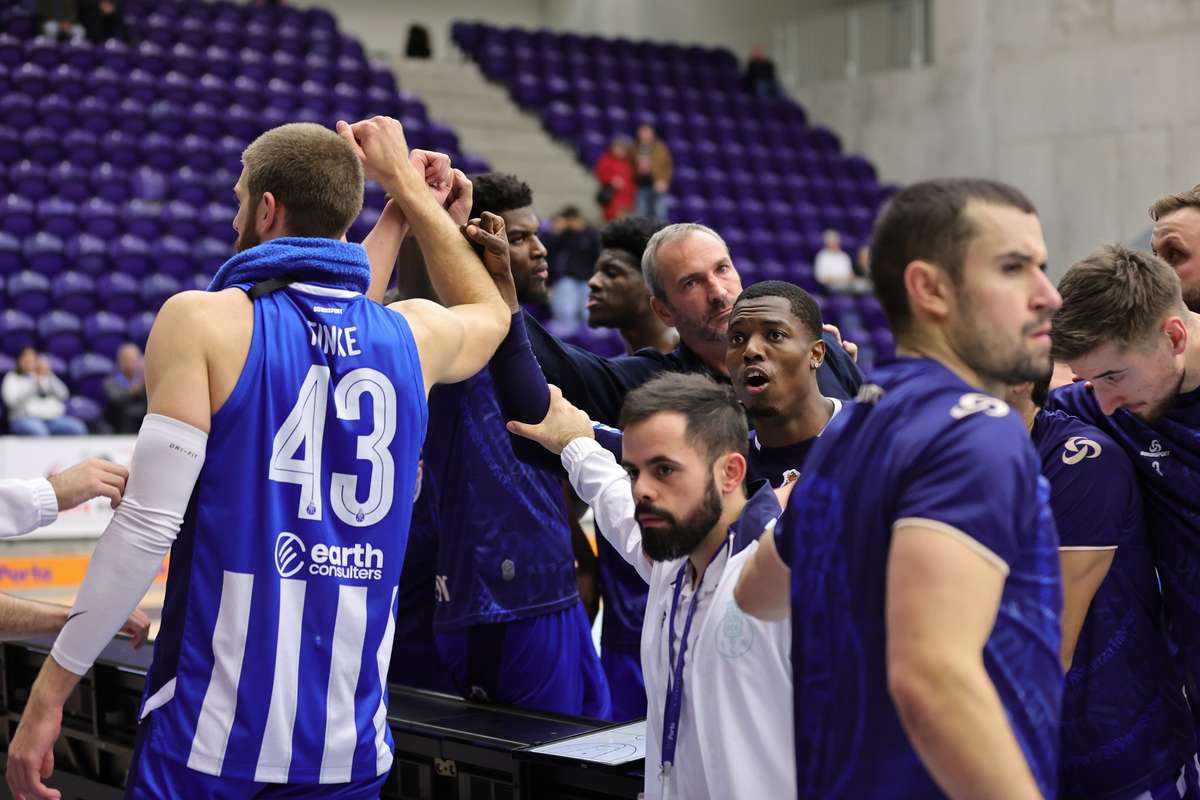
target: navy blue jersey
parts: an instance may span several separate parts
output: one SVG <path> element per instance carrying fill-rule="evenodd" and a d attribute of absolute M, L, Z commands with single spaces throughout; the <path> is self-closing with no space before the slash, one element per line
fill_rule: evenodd
<path fill-rule="evenodd" d="M 433 690 L 444 690 L 449 685 L 445 680 L 445 671 L 440 662 L 435 645 L 433 626 L 435 608 L 436 572 L 438 543 L 435 528 L 428 519 L 429 506 L 415 506 L 406 554 L 400 577 L 397 604 L 397 619 L 389 681 L 412 687 Z"/>
<path fill-rule="evenodd" d="M 795 740 L 800 797 L 871 799 L 942 796 L 908 740 L 889 692 L 886 672 L 885 579 L 893 526 L 902 519 L 922 523 L 959 538 L 1007 575 L 993 630 L 984 649 L 984 663 L 1031 770 L 1046 797 L 1055 796 L 1062 677 L 1059 656 L 1062 594 L 1056 535 L 1048 503 L 1049 491 L 1023 423 L 1003 402 L 968 385 L 935 360 L 899 358 L 878 368 L 857 402 L 845 406 L 815 442 L 775 535 L 780 554 L 791 567 Z"/>
<path fill-rule="evenodd" d="M 367 779 L 388 771 L 392 761 L 392 737 L 386 721 L 386 678 L 391 654 L 398 579 L 404 559 L 420 445 L 427 423 L 423 378 L 412 333 L 404 318 L 357 293 L 296 283 L 255 301 L 252 341 L 236 388 L 212 418 L 205 462 L 179 536 L 173 546 L 161 628 L 146 685 L 144 712 L 155 714 L 146 745 L 157 754 L 213 776 L 273 783 L 342 783 Z"/>
<path fill-rule="evenodd" d="M 1200 697 L 1200 388 L 1179 396 L 1171 409 L 1152 425 L 1121 408 L 1111 416 L 1104 416 L 1085 382 L 1077 382 L 1050 393 L 1047 409 L 1060 409 L 1091 424 L 1108 434 L 1126 452 L 1139 478 L 1147 525 L 1166 604 L 1171 638 L 1178 645 L 1191 698 Z"/>
<path fill-rule="evenodd" d="M 1181 681 L 1169 654 L 1163 622 L 1162 601 L 1144 523 L 1140 494 L 1130 461 L 1113 440 L 1098 429 L 1060 411 L 1038 413 L 1031 434 L 1051 489 L 1051 504 L 1062 550 L 1116 549 L 1109 572 L 1094 596 L 1078 638 L 1064 688 L 1060 768 L 1060 795 L 1065 798 L 1126 798 L 1150 790 L 1175 776 L 1196 750 Z"/>
<path fill-rule="evenodd" d="M 423 454 L 423 487 L 413 519 L 434 524 L 438 541 L 436 630 L 454 630 L 468 626 L 526 618 L 563 609 L 579 601 L 570 529 L 567 523 L 563 482 L 555 476 L 515 458 L 487 369 L 461 383 L 435 387 L 429 398 L 430 418 Z"/>

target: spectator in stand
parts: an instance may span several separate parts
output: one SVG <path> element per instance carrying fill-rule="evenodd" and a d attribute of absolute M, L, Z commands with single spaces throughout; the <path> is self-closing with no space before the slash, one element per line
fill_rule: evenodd
<path fill-rule="evenodd" d="M 48 362 L 32 346 L 20 350 L 16 369 L 5 376 L 0 387 L 0 393 L 8 411 L 10 431 L 15 435 L 36 436 L 59 435 L 86 435 L 88 431 L 84 423 L 78 419 L 65 414 L 65 402 L 70 394 L 64 383 L 51 372 Z"/>
<path fill-rule="evenodd" d="M 764 48 L 757 46 L 752 49 L 743 80 L 746 90 L 761 97 L 776 97 L 781 94 L 776 72 L 776 68 L 772 60 L 766 56 Z"/>
<path fill-rule="evenodd" d="M 654 126 L 643 124 L 638 127 L 634 157 L 636 192 L 636 213 L 640 216 L 656 217 L 664 220 L 668 218 L 668 195 L 673 167 L 671 155 L 665 143 L 658 139 Z"/>
<path fill-rule="evenodd" d="M 817 253 L 814 265 L 815 279 L 828 290 L 835 292 L 848 292 L 854 288 L 855 278 L 854 268 L 850 256 L 842 250 L 840 234 L 832 229 L 824 231 L 824 248 Z"/>
<path fill-rule="evenodd" d="M 635 206 L 636 190 L 634 169 L 631 159 L 632 141 L 626 137 L 617 137 L 612 143 L 609 149 L 597 162 L 594 169 L 594 175 L 601 185 L 597 195 L 598 204 L 602 206 L 605 221 L 609 221 L 629 214 Z"/>
<path fill-rule="evenodd" d="M 109 39 L 128 39 L 127 32 L 124 24 L 121 4 L 115 0 L 78 0 L 78 18 L 90 41 L 100 43 Z"/>
<path fill-rule="evenodd" d="M 869 246 L 864 244 L 858 249 L 855 260 L 853 264 L 856 284 L 860 287 L 864 293 L 870 292 L 873 287 L 873 283 L 871 279 L 870 264 L 870 250 Z"/>
<path fill-rule="evenodd" d="M 116 434 L 137 434 L 147 411 L 147 399 L 142 370 L 142 353 L 137 344 L 128 341 L 117 350 L 117 370 L 105 381 L 104 388 L 107 399 L 106 418 Z"/>
<path fill-rule="evenodd" d="M 591 278 L 600 249 L 598 234 L 576 206 L 567 206 L 553 220 L 549 240 L 551 293 L 550 304 L 557 336 L 572 336 L 585 320 L 588 295 L 587 281 Z"/>
<path fill-rule="evenodd" d="M 42 29 L 43 36 L 62 42 L 73 41 L 83 41 L 85 34 L 84 28 L 75 21 L 77 8 L 75 3 L 68 0 L 53 0 L 53 2 L 38 5 L 38 9 L 46 12 L 40 16 L 45 20 Z"/>

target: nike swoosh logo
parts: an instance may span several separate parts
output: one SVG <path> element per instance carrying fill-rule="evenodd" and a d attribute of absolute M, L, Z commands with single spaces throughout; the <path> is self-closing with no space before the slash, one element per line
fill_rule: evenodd
<path fill-rule="evenodd" d="M 80 611 L 70 614 L 64 622 L 64 627 L 68 623 L 73 619 L 83 614 L 87 613 L 85 609 L 84 611 Z"/>

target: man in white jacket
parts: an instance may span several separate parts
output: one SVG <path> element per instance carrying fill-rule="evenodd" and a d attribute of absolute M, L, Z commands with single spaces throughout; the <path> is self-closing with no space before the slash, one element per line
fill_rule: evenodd
<path fill-rule="evenodd" d="M 100 459 L 88 459 L 48 478 L 22 479 L 0 479 L 0 539 L 17 537 L 54 522 L 60 510 L 67 510 L 95 497 L 108 497 L 114 509 L 120 502 L 128 474 L 126 467 Z M 70 607 L 0 594 L 0 639 L 11 639 L 59 631 L 66 622 Z M 121 631 L 133 637 L 135 649 L 145 641 L 149 628 L 149 617 L 143 612 L 135 609 Z"/>
<path fill-rule="evenodd" d="M 509 423 L 509 430 L 532 439 L 560 455 L 576 491 L 595 511 L 597 528 L 639 572 L 651 587 L 640 648 L 648 701 L 645 797 L 649 798 L 743 798 L 750 799 L 795 797 L 790 699 L 792 695 L 789 622 L 759 622 L 741 612 L 732 598 L 743 565 L 758 545 L 754 539 L 780 514 L 780 501 L 765 480 L 752 487 L 749 499 L 744 488 L 748 436 L 745 416 L 731 389 L 700 375 L 667 374 L 650 381 L 628 394 L 619 419 L 624 433 L 622 465 L 594 440 L 592 422 L 552 387 L 549 413 L 537 426 Z"/>

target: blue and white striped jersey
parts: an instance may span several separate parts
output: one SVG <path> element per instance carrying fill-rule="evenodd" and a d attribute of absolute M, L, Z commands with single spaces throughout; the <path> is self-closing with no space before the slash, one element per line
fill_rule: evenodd
<path fill-rule="evenodd" d="M 172 554 L 161 627 L 142 711 L 156 714 L 148 745 L 155 753 L 211 775 L 264 782 L 339 783 L 376 776 L 391 768 L 393 743 L 386 722 L 386 679 L 392 648 L 398 580 L 405 553 L 419 454 L 427 419 L 422 374 L 412 332 L 403 318 L 357 293 L 297 283 L 254 301 L 254 335 L 240 379 L 226 403 L 213 416 L 205 464 Z"/>

